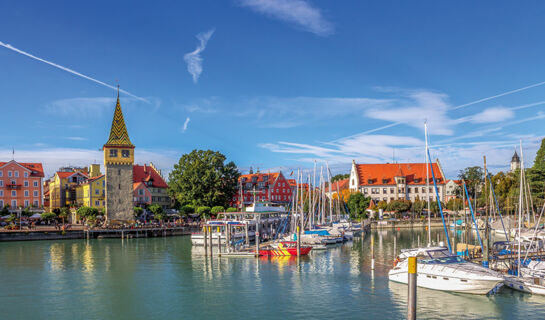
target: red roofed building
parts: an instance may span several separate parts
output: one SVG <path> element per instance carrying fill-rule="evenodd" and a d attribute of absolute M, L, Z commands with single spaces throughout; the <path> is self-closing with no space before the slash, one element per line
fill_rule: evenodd
<path fill-rule="evenodd" d="M 333 194 L 335 194 L 344 190 L 349 189 L 349 179 L 347 178 L 348 179 L 344 179 L 336 181 L 331 183 L 331 190 L 327 185 L 325 191 L 327 196 L 329 197 Z"/>
<path fill-rule="evenodd" d="M 257 172 L 239 176 L 238 184 L 238 190 L 236 195 L 234 195 L 231 205 L 240 207 L 241 204 L 250 204 L 254 202 L 254 193 L 256 202 L 265 201 L 280 203 L 290 203 L 292 196 L 292 188 L 287 180 L 281 172 L 271 173 L 261 173 Z"/>
<path fill-rule="evenodd" d="M 445 201 L 448 202 L 449 200 L 458 198 L 459 191 L 462 186 L 462 180 L 448 180 L 445 187 Z"/>
<path fill-rule="evenodd" d="M 21 207 L 39 207 L 43 206 L 42 192 L 42 179 L 44 176 L 43 168 L 41 163 L 21 163 L 13 160 L 8 162 L 0 162 L 0 207 L 8 205 L 13 209 Z"/>
<path fill-rule="evenodd" d="M 438 160 L 429 167 L 429 193 L 426 189 L 426 163 L 404 163 L 370 164 L 356 164 L 353 160 L 350 176 L 350 182 L 349 186 L 350 190 L 362 192 L 365 195 L 370 197 L 376 202 L 380 201 L 405 200 L 415 201 L 416 199 L 425 200 L 428 193 L 431 200 L 436 200 L 436 195 L 433 184 L 431 168 L 433 168 L 438 188 L 440 200 L 445 201 L 445 191 L 446 180 L 442 169 Z"/>
<path fill-rule="evenodd" d="M 164 209 L 169 209 L 171 206 L 171 200 L 168 194 L 168 185 L 163 178 L 160 171 L 151 163 L 148 165 L 133 165 L 133 198 L 134 206 L 138 206 L 143 207 L 143 206 L 156 204 L 161 206 Z"/>

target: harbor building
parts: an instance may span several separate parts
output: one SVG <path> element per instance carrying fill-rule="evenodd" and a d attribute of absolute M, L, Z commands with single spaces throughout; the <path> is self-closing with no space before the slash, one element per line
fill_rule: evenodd
<path fill-rule="evenodd" d="M 426 190 L 426 163 L 397 163 L 375 164 L 357 164 L 353 160 L 350 175 L 350 182 L 349 186 L 350 190 L 360 192 L 369 197 L 378 204 L 379 201 L 408 200 L 412 201 L 419 200 L 425 200 L 428 193 Z M 445 187 L 446 181 L 439 160 L 432 164 L 437 184 L 440 201 L 445 202 Z M 430 200 L 435 201 L 436 195 L 433 185 L 431 166 L 428 166 L 429 170 L 429 194 Z"/>
<path fill-rule="evenodd" d="M 247 205 L 253 203 L 254 201 L 259 202 L 261 201 L 281 203 L 285 204 L 290 202 L 293 194 L 292 189 L 288 181 L 281 172 L 269 173 L 262 173 L 259 172 L 241 175 L 238 180 L 238 190 L 236 195 L 234 195 L 231 205 L 236 206 Z"/>
<path fill-rule="evenodd" d="M 151 163 L 148 165 L 133 165 L 133 198 L 134 206 L 144 207 L 147 205 L 158 205 L 165 209 L 169 209 L 171 206 L 171 199 L 168 194 L 168 186 L 163 177 L 160 170 L 159 170 Z"/>
<path fill-rule="evenodd" d="M 87 168 L 62 167 L 49 180 L 48 186 L 49 200 L 49 211 L 66 207 L 77 205 L 77 186 L 85 182 L 89 177 Z"/>
<path fill-rule="evenodd" d="M 105 215 L 108 223 L 134 220 L 133 209 L 133 174 L 134 152 L 135 146 L 131 143 L 124 120 L 123 114 L 121 108 L 118 89 L 118 94 L 109 137 L 103 147 L 105 176 Z"/>
<path fill-rule="evenodd" d="M 448 202 L 449 200 L 459 198 L 459 193 L 461 189 L 460 189 L 462 185 L 462 180 L 448 180 L 445 186 L 445 201 Z"/>
<path fill-rule="evenodd" d="M 91 164 L 89 172 L 89 178 L 85 181 L 79 184 L 76 188 L 77 206 L 79 207 L 83 206 L 96 208 L 100 210 L 105 207 L 105 176 L 101 173 L 99 164 Z"/>
<path fill-rule="evenodd" d="M 44 176 L 43 168 L 41 163 L 23 163 L 12 160 L 8 162 L 0 162 L 0 209 L 9 204 L 10 209 L 34 207 L 42 207 L 43 203 L 42 194 L 43 194 L 42 183 L 42 179 Z"/>
<path fill-rule="evenodd" d="M 345 190 L 349 189 L 349 180 L 348 178 L 346 179 L 342 179 L 331 183 L 331 187 L 327 186 L 326 185 L 325 193 L 330 199 L 332 195 L 335 195 L 341 193 L 341 197 L 343 196 L 342 194 L 343 190 Z M 349 199 L 344 199 L 345 201 Z"/>

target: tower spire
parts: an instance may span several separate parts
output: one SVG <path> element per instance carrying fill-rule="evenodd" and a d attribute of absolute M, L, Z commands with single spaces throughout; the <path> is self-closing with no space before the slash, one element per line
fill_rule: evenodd
<path fill-rule="evenodd" d="M 130 140 L 126 127 L 124 120 L 123 114 L 121 108 L 119 94 L 119 84 L 118 87 L 118 92 L 116 104 L 110 132 L 109 138 L 104 146 L 121 146 L 134 147 Z"/>

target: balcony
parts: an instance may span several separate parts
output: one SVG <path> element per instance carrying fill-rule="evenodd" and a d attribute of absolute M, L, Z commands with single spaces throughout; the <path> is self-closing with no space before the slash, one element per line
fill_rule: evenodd
<path fill-rule="evenodd" d="M 5 187 L 10 190 L 17 190 L 21 189 L 22 185 L 18 184 L 6 184 Z"/>

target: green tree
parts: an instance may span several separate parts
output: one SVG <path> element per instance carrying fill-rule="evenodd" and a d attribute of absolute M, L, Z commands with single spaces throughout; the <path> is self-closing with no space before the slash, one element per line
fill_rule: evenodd
<path fill-rule="evenodd" d="M 1 210 L 0 212 L 2 216 L 4 216 L 10 214 L 9 207 L 9 205 L 5 205 Z"/>
<path fill-rule="evenodd" d="M 219 213 L 225 212 L 225 208 L 222 206 L 215 206 L 211 208 L 211 214 L 217 217 Z"/>
<path fill-rule="evenodd" d="M 76 212 L 82 219 L 91 221 L 95 219 L 99 214 L 99 213 L 98 209 L 84 206 L 77 209 Z"/>
<path fill-rule="evenodd" d="M 169 193 L 174 198 L 182 205 L 189 204 L 197 206 L 226 206 L 237 191 L 237 181 L 240 174 L 233 162 L 225 163 L 226 157 L 219 152 L 208 150 L 193 150 L 191 153 L 183 155 L 172 171 L 169 176 Z"/>
<path fill-rule="evenodd" d="M 350 176 L 349 172 L 348 174 L 338 174 L 334 176 L 331 178 L 331 182 L 335 182 L 339 180 L 348 179 Z"/>
<path fill-rule="evenodd" d="M 134 207 L 133 209 L 133 213 L 135 218 L 139 218 L 143 213 L 143 208 L 139 207 Z"/>
<path fill-rule="evenodd" d="M 70 209 L 67 207 L 63 207 L 62 209 L 61 207 L 60 214 L 59 212 L 58 217 L 62 219 L 62 223 L 64 224 L 65 220 L 68 219 L 68 218 L 71 213 Z"/>
<path fill-rule="evenodd" d="M 412 205 L 412 210 L 417 214 L 422 214 L 423 210 L 427 208 L 427 202 L 422 200 L 415 200 L 413 204 Z"/>
<path fill-rule="evenodd" d="M 210 218 L 211 208 L 207 206 L 202 206 L 197 208 L 197 212 L 200 216 L 202 218 Z"/>
<path fill-rule="evenodd" d="M 458 176 L 460 180 L 461 179 L 465 180 L 465 181 L 470 197 L 474 197 L 477 186 L 483 181 L 484 175 L 484 171 L 481 167 L 477 166 L 472 167 L 468 167 L 460 171 Z"/>
<path fill-rule="evenodd" d="M 182 215 L 186 215 L 186 216 L 195 212 L 195 208 L 191 205 L 185 205 L 180 208 L 180 212 Z"/>
<path fill-rule="evenodd" d="M 457 198 L 453 198 L 448 201 L 446 205 L 446 209 L 453 211 L 458 211 L 463 209 L 463 203 L 462 199 Z"/>
<path fill-rule="evenodd" d="M 387 209 L 388 205 L 386 201 L 379 201 L 377 204 L 377 208 L 380 209 L 384 210 L 383 211 Z"/>
<path fill-rule="evenodd" d="M 151 211 L 154 216 L 158 214 L 159 214 L 163 213 L 163 209 L 160 205 L 154 204 L 149 206 L 148 205 L 148 210 Z"/>
<path fill-rule="evenodd" d="M 45 212 L 41 214 L 41 219 L 48 221 L 55 219 L 58 216 L 55 213 L 51 212 Z"/>
<path fill-rule="evenodd" d="M 226 212 L 237 212 L 238 210 L 239 209 L 232 207 L 228 207 L 230 208 L 227 208 Z"/>
<path fill-rule="evenodd" d="M 389 211 L 393 211 L 397 214 L 403 213 L 409 211 L 411 207 L 411 202 L 408 200 L 394 200 L 389 203 L 388 208 Z"/>
<path fill-rule="evenodd" d="M 365 196 L 361 193 L 354 193 L 350 195 L 347 201 L 347 205 L 350 211 L 350 216 L 354 219 L 358 219 L 362 217 L 366 217 L 367 213 L 366 211 L 369 206 L 371 199 Z"/>

